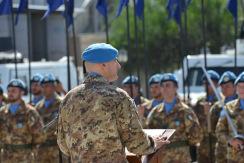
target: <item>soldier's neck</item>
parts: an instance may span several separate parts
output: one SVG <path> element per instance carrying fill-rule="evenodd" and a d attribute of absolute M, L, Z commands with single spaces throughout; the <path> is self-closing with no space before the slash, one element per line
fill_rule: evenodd
<path fill-rule="evenodd" d="M 164 97 L 164 102 L 168 103 L 172 103 L 174 101 L 175 97 L 176 96 L 166 96 L 168 97 Z"/>

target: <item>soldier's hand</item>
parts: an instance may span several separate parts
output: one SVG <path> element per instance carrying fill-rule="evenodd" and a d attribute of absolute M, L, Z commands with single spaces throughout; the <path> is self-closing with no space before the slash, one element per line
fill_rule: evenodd
<path fill-rule="evenodd" d="M 171 142 L 166 139 L 168 138 L 163 136 L 163 135 L 160 135 L 152 137 L 154 139 L 155 145 L 156 150 L 157 150 L 163 146 L 163 145 L 168 144 Z"/>
<path fill-rule="evenodd" d="M 137 107 L 138 111 L 138 115 L 141 117 L 143 117 L 145 112 L 145 107 L 141 105 L 138 105 Z"/>
<path fill-rule="evenodd" d="M 231 139 L 229 143 L 235 150 L 240 151 L 238 150 L 243 150 L 243 145 L 244 147 L 243 141 L 235 138 L 234 138 L 232 139 Z"/>
<path fill-rule="evenodd" d="M 205 102 L 203 105 L 204 109 L 204 114 L 207 115 L 208 114 L 211 107 L 211 104 L 209 102 Z"/>

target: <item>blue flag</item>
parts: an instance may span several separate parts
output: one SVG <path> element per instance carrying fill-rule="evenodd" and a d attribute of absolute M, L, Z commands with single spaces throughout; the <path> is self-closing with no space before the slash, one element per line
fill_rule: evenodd
<path fill-rule="evenodd" d="M 227 8 L 234 18 L 235 22 L 237 22 L 238 18 L 238 4 L 237 0 L 228 0 L 227 4 Z"/>
<path fill-rule="evenodd" d="M 123 7 L 128 6 L 129 0 L 120 0 L 117 10 L 116 15 L 116 17 L 120 16 L 121 13 L 123 9 Z"/>
<path fill-rule="evenodd" d="M 43 19 L 47 17 L 51 12 L 56 11 L 63 3 L 64 5 L 64 0 L 47 0 L 48 6 L 48 10 L 47 10 L 42 18 Z"/>
<path fill-rule="evenodd" d="M 107 5 L 106 0 L 98 0 L 97 5 L 96 3 L 96 8 L 100 14 L 104 16 L 104 17 L 107 16 Z"/>
<path fill-rule="evenodd" d="M 66 10 L 64 14 L 63 15 L 67 21 L 68 28 L 72 23 L 73 25 L 73 19 L 74 5 L 74 0 L 68 0 L 67 2 L 67 6 L 65 10 Z"/>
<path fill-rule="evenodd" d="M 140 18 L 142 18 L 142 17 L 144 13 L 143 14 L 144 10 L 144 0 L 136 0 L 136 16 Z"/>
<path fill-rule="evenodd" d="M 174 19 L 177 23 L 179 26 L 180 22 L 181 15 L 180 4 L 180 0 L 168 0 L 167 7 L 166 6 L 168 13 L 168 18 L 170 19 Z"/>
<path fill-rule="evenodd" d="M 17 25 L 19 17 L 19 14 L 22 13 L 27 9 L 28 5 L 28 0 L 20 0 L 20 1 L 17 13 L 15 21 L 15 25 Z"/>
<path fill-rule="evenodd" d="M 2 0 L 2 2 L 0 4 L 0 15 L 11 14 L 12 8 L 12 0 Z"/>

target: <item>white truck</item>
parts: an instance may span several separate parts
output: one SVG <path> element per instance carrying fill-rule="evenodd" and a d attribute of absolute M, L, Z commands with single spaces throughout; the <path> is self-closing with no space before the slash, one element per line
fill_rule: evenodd
<path fill-rule="evenodd" d="M 45 61 L 31 62 L 31 74 L 34 75 L 35 73 L 39 73 L 43 75 L 48 73 L 52 73 L 61 81 L 63 85 L 65 90 L 68 90 L 67 69 L 67 61 L 66 57 L 64 57 L 57 61 Z M 15 64 L 13 63 L 6 63 L 4 64 L 0 64 L 0 85 L 4 90 L 5 93 L 6 91 L 7 85 L 11 79 L 15 78 Z M 22 80 L 26 83 L 28 88 L 30 86 L 29 79 L 28 62 L 24 61 L 23 63 L 19 63 L 17 64 L 18 74 L 18 78 Z M 70 72 L 71 88 L 75 87 L 77 84 L 77 79 L 76 70 L 74 64 L 70 60 Z M 84 74 L 80 73 L 81 74 L 79 78 L 81 80 L 83 79 L 83 75 Z"/>
<path fill-rule="evenodd" d="M 201 80 L 203 73 L 201 67 L 205 65 L 204 62 L 204 57 L 203 53 L 198 55 L 189 55 L 185 57 L 183 62 L 184 64 L 184 77 L 185 81 L 189 81 L 189 86 L 188 88 L 186 83 L 185 88 L 185 95 L 186 99 L 189 91 L 190 95 L 191 103 L 194 105 L 200 96 L 205 94 L 205 91 L 202 85 L 202 81 Z M 209 70 L 211 69 L 217 71 L 221 76 L 225 71 L 229 70 L 233 72 L 237 75 L 241 72 L 244 71 L 244 55 L 237 55 L 237 68 L 234 67 L 235 59 L 233 54 L 207 54 L 207 69 Z M 182 69 L 180 69 L 175 71 L 176 76 L 179 80 L 179 91 L 181 96 L 183 97 L 183 76 Z"/>

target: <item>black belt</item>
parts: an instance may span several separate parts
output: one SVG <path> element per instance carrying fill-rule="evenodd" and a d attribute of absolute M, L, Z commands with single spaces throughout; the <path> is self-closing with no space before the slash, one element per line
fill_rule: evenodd
<path fill-rule="evenodd" d="M 9 150 L 13 150 L 28 149 L 32 149 L 32 144 L 3 144 L 3 148 Z"/>
<path fill-rule="evenodd" d="M 181 141 L 176 141 L 171 143 L 165 146 L 167 147 L 164 148 L 168 149 L 172 148 L 176 148 L 185 146 L 189 146 L 189 145 L 188 141 L 183 141 L 185 140 Z"/>
<path fill-rule="evenodd" d="M 57 146 L 57 140 L 47 140 L 47 141 L 41 144 L 40 147 L 44 147 Z"/>

